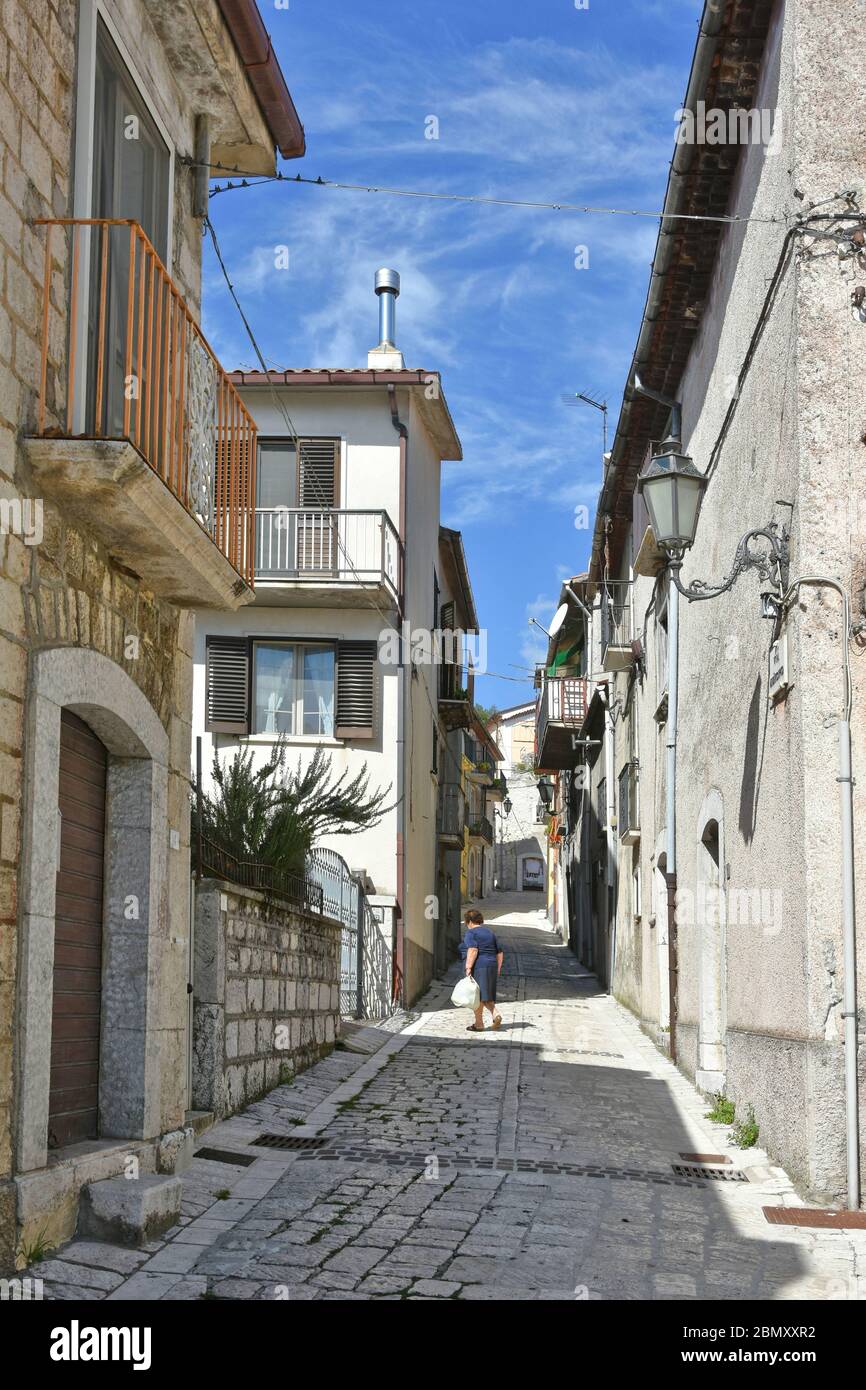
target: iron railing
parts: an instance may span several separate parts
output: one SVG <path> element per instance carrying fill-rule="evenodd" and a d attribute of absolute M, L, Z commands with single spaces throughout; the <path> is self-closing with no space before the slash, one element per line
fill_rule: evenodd
<path fill-rule="evenodd" d="M 631 644 L 631 621 L 630 584 L 608 584 L 602 594 L 601 611 L 601 647 L 602 655 L 611 647 L 629 648 Z"/>
<path fill-rule="evenodd" d="M 438 803 L 437 824 L 437 832 L 440 838 L 463 842 L 465 819 L 465 794 L 459 785 L 449 783 L 440 787 Z"/>
<path fill-rule="evenodd" d="M 327 580 L 341 585 L 386 583 L 396 598 L 399 587 L 401 545 L 398 533 L 385 510 L 353 511 L 336 509 L 306 510 L 286 507 L 260 508 L 255 512 L 255 575 L 261 580 Z"/>
<path fill-rule="evenodd" d="M 621 768 L 618 780 L 618 803 L 617 826 L 620 839 L 635 836 L 639 833 L 638 773 L 638 763 L 632 759 Z"/>
<path fill-rule="evenodd" d="M 492 846 L 494 837 L 493 826 L 489 819 L 485 817 L 481 817 L 470 823 L 469 831 L 471 837 L 482 839 L 488 844 Z"/>
<path fill-rule="evenodd" d="M 536 728 L 536 742 L 537 756 L 541 757 L 546 732 L 550 723 L 559 724 L 578 729 L 583 725 L 587 713 L 588 681 L 582 677 L 552 677 L 543 674 L 537 709 Z"/>
<path fill-rule="evenodd" d="M 254 583 L 253 536 L 256 461 L 256 426 L 144 230 L 131 219 L 37 219 L 45 228 L 42 340 L 37 428 L 39 436 L 123 440 L 132 444 L 249 585 Z"/>
<path fill-rule="evenodd" d="M 287 872 L 259 862 L 239 859 L 205 836 L 193 833 L 193 866 L 199 877 L 213 877 L 260 892 L 269 897 L 276 897 L 320 914 L 325 913 L 323 887 L 311 876 Z"/>

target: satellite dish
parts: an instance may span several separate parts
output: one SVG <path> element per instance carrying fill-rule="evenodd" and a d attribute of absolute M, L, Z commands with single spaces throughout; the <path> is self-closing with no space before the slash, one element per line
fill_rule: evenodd
<path fill-rule="evenodd" d="M 568 604 L 563 604 L 557 611 L 550 625 L 549 633 L 551 637 L 557 636 L 564 624 L 570 610 Z"/>

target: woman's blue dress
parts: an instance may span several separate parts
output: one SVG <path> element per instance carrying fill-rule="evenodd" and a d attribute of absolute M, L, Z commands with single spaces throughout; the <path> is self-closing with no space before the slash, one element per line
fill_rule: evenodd
<path fill-rule="evenodd" d="M 479 951 L 473 968 L 472 975 L 479 987 L 482 1002 L 495 1002 L 498 976 L 497 956 L 501 948 L 493 931 L 485 926 L 469 927 L 464 935 L 463 944 L 467 951 L 474 946 Z"/>

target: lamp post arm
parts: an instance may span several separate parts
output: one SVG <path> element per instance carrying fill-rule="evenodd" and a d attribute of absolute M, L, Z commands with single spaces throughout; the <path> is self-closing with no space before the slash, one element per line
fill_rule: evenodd
<path fill-rule="evenodd" d="M 757 569 L 761 581 L 776 581 L 782 594 L 787 584 L 789 553 L 787 533 L 779 528 L 776 522 L 771 522 L 766 527 L 753 529 L 744 535 L 738 544 L 730 574 L 718 585 L 710 585 L 699 579 L 693 581 L 687 586 L 683 585 L 679 577 L 683 562 L 683 551 L 673 554 L 670 561 L 671 577 L 678 591 L 690 602 L 712 599 L 730 590 L 743 572 L 749 569 Z M 752 551 L 751 544 L 754 540 L 765 540 L 768 544 L 769 550 Z"/>

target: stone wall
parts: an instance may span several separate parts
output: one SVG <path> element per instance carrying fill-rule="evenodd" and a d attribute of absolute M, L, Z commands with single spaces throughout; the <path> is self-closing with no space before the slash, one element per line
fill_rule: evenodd
<path fill-rule="evenodd" d="M 287 904 L 267 901 L 262 894 L 214 880 L 203 880 L 196 890 L 193 1051 L 193 1105 L 222 1117 L 234 1113 L 332 1051 L 339 1027 L 341 924 Z"/>

